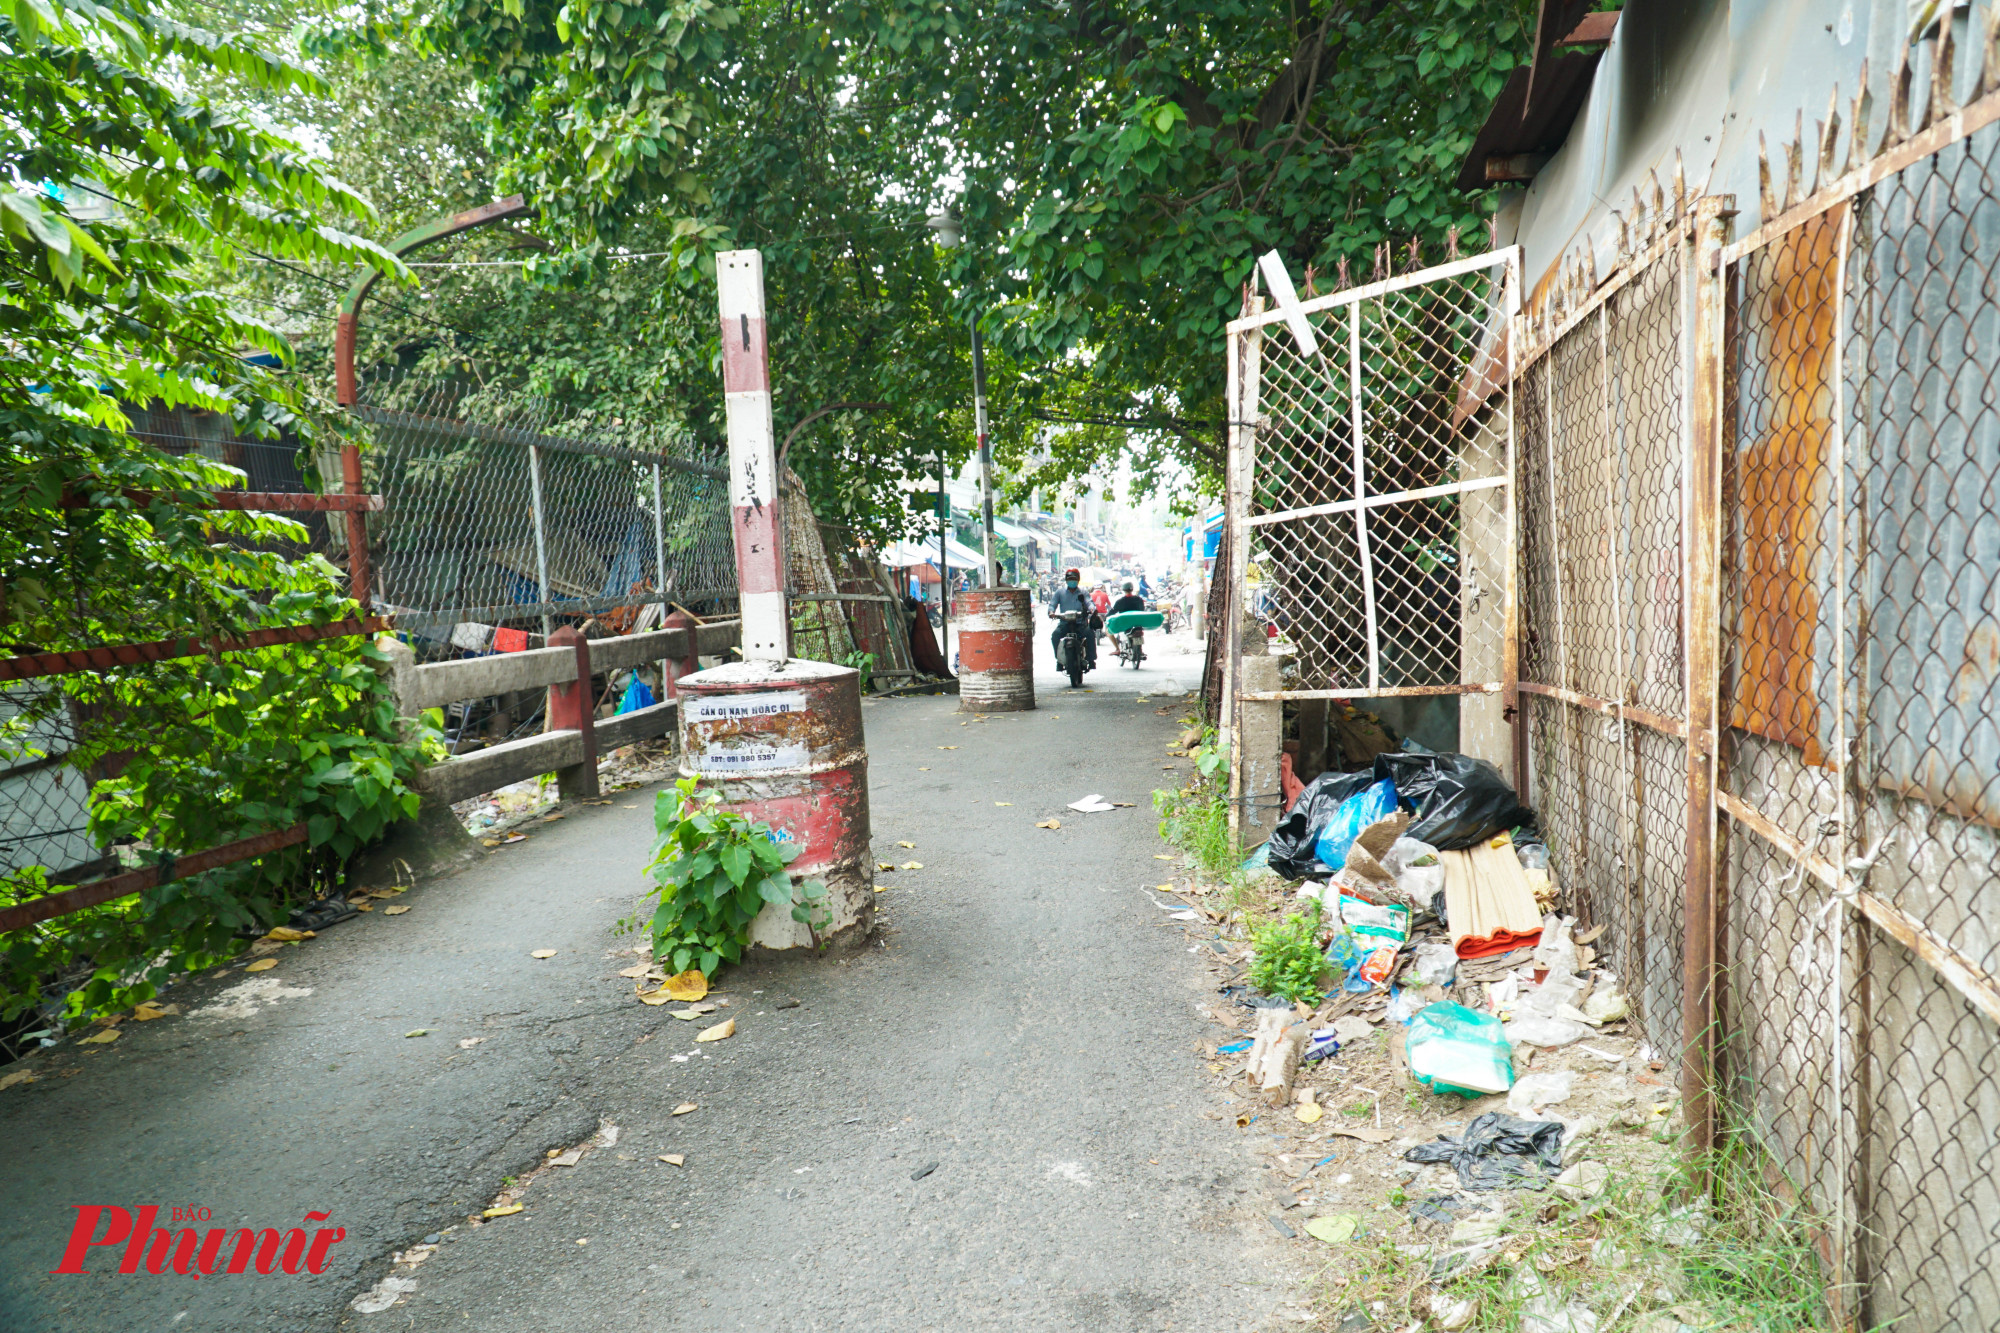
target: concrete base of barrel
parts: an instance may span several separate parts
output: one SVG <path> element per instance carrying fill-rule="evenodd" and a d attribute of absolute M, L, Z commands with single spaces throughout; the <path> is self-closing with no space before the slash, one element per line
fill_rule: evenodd
<path fill-rule="evenodd" d="M 806 924 L 795 921 L 788 910 L 768 904 L 751 923 L 749 944 L 752 955 L 767 955 L 817 947 L 832 953 L 852 953 L 866 946 L 874 927 L 874 890 L 871 874 L 847 865 L 811 875 L 794 876 L 794 883 L 816 878 L 827 887 L 824 904 L 831 918 L 815 937 Z"/>

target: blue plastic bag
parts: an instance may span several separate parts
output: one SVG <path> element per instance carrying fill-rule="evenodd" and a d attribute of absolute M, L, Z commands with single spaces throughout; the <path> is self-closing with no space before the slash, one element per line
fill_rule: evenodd
<path fill-rule="evenodd" d="M 1344 866 L 1347 855 L 1358 835 L 1370 825 L 1393 814 L 1397 808 L 1396 787 L 1392 781 L 1385 779 L 1376 782 L 1343 802 L 1318 838 L 1315 853 L 1321 863 L 1335 871 Z"/>
<path fill-rule="evenodd" d="M 617 710 L 620 715 L 653 706 L 656 701 L 651 691 L 635 672 L 630 678 Z"/>

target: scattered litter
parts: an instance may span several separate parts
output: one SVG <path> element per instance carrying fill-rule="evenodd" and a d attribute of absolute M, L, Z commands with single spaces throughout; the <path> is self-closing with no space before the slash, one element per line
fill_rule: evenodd
<path fill-rule="evenodd" d="M 1443 1333 L 1457 1333 L 1470 1325 L 1479 1308 L 1478 1298 L 1453 1296 L 1445 1293 L 1433 1293 L 1429 1299 L 1429 1309 L 1432 1320 Z"/>
<path fill-rule="evenodd" d="M 458 1047 L 461 1049 L 469 1049 L 483 1042 L 485 1038 L 476 1036 L 458 1040 Z"/>
<path fill-rule="evenodd" d="M 1411 1076 L 1435 1093 L 1453 1092 L 1466 1097 L 1506 1092 L 1513 1084 L 1512 1051 L 1497 1017 L 1448 1002 L 1429 1005 L 1411 1020 L 1406 1050 Z"/>
<path fill-rule="evenodd" d="M 557 956 L 558 951 L 554 949 L 538 949 L 531 951 L 530 956 L 537 959 L 546 959 Z"/>
<path fill-rule="evenodd" d="M 1419 984 L 1450 987 L 1458 961 L 1456 951 L 1448 939 L 1428 938 L 1417 944 L 1412 976 Z"/>
<path fill-rule="evenodd" d="M 1275 1215 L 1271 1215 L 1268 1219 L 1273 1227 L 1283 1236 L 1287 1239 L 1295 1239 L 1297 1234 L 1283 1219 Z"/>
<path fill-rule="evenodd" d="M 1115 808 L 1113 803 L 1106 801 L 1098 794 L 1093 793 L 1069 804 L 1067 808 L 1084 813 L 1105 812 Z"/>
<path fill-rule="evenodd" d="M 1172 911 L 1168 920 L 1181 921 L 1197 921 L 1202 919 L 1201 913 L 1191 910 Z"/>
<path fill-rule="evenodd" d="M 1036 827 L 1046 829 L 1056 830 L 1062 828 L 1058 819 L 1052 819 L 1037 822 Z"/>
<path fill-rule="evenodd" d="M 1330 1136 L 1346 1137 L 1369 1143 L 1387 1143 L 1396 1137 L 1393 1131 L 1383 1129 L 1335 1126 L 1326 1131 Z"/>
<path fill-rule="evenodd" d="M 1569 1071 L 1532 1073 L 1521 1077 L 1508 1094 L 1507 1110 L 1516 1115 L 1524 1115 L 1546 1106 L 1561 1103 L 1571 1097 L 1576 1075 Z"/>
<path fill-rule="evenodd" d="M 1457 1194 L 1433 1196 L 1412 1204 L 1408 1211 L 1413 1220 L 1426 1221 L 1449 1225 L 1456 1223 L 1458 1214 L 1470 1208 L 1471 1203 Z"/>
<path fill-rule="evenodd" d="M 917 845 L 912 841 L 898 841 L 897 846 L 908 849 L 914 849 Z"/>
<path fill-rule="evenodd" d="M 684 1154 L 660 1154 L 658 1160 L 677 1167 L 684 1166 L 685 1158 Z"/>
<path fill-rule="evenodd" d="M 1605 1191 L 1609 1184 L 1610 1170 L 1605 1163 L 1597 1161 L 1584 1161 L 1568 1167 L 1555 1178 L 1555 1190 L 1559 1195 L 1572 1200 L 1580 1201 L 1595 1197 Z"/>
<path fill-rule="evenodd" d="M 1331 1214 L 1313 1218 L 1304 1225 L 1307 1234 L 1328 1244 L 1340 1244 L 1352 1239 L 1359 1229 L 1361 1219 L 1353 1214 Z"/>
<path fill-rule="evenodd" d="M 414 1279 L 390 1276 L 382 1279 L 372 1288 L 355 1296 L 350 1303 L 350 1308 L 358 1313 L 371 1314 L 388 1310 L 403 1296 L 416 1290 L 417 1284 Z M 487 1210 L 487 1217 L 520 1210 L 517 1206 L 509 1209 Z"/>
<path fill-rule="evenodd" d="M 1499 1112 L 1489 1112 L 1472 1119 L 1460 1139 L 1443 1136 L 1405 1151 L 1404 1160 L 1419 1163 L 1449 1163 L 1455 1168 L 1463 1189 L 1478 1191 L 1521 1188 L 1541 1190 L 1561 1167 L 1562 1124 L 1554 1121 L 1529 1121 Z"/>
<path fill-rule="evenodd" d="M 1392 780 L 1398 797 L 1415 811 L 1415 818 L 1405 835 L 1446 851 L 1470 848 L 1508 830 L 1534 822 L 1534 813 L 1519 803 L 1515 792 L 1492 762 L 1450 752 L 1432 752 L 1407 744 L 1404 750 L 1376 755 L 1373 776 Z"/>
<path fill-rule="evenodd" d="M 1245 1039 L 1226 1044 L 1218 1047 L 1217 1054 L 1236 1054 L 1246 1052 L 1251 1049 L 1253 1041 Z"/>
<path fill-rule="evenodd" d="M 488 1219 L 511 1215 L 524 1211 L 525 1205 L 516 1203 L 489 1208 L 483 1211 L 482 1216 Z"/>
<path fill-rule="evenodd" d="M 583 1149 L 579 1148 L 572 1148 L 566 1151 L 552 1154 L 548 1159 L 548 1165 L 559 1167 L 574 1167 L 580 1161 Z"/>
<path fill-rule="evenodd" d="M 409 1031 L 404 1034 L 405 1039 L 422 1037 L 429 1034 L 429 1030 L 420 1028 Z"/>
<path fill-rule="evenodd" d="M 1383 1013 L 1388 1021 L 1406 1025 L 1429 1003 L 1415 988 L 1392 989 L 1390 1001 Z"/>
<path fill-rule="evenodd" d="M 1580 1045 L 1576 1048 L 1584 1053 L 1613 1064 L 1620 1063 L 1626 1057 L 1586 1045 Z"/>
<path fill-rule="evenodd" d="M 735 1023 L 733 1018 L 707 1029 L 698 1034 L 695 1039 L 698 1042 L 710 1042 L 724 1040 L 734 1035 L 735 1029 Z"/>
<path fill-rule="evenodd" d="M 1464 959 L 1479 958 L 1509 951 L 1524 944 L 1538 943 L 1543 932 L 1543 921 L 1524 872 L 1510 844 L 1483 843 L 1469 850 L 1446 850 L 1440 854 L 1446 875 L 1446 912 L 1456 955 Z"/>
<path fill-rule="evenodd" d="M 911 1173 L 910 1180 L 915 1181 L 922 1180 L 937 1170 L 940 1164 L 938 1161 L 932 1161 L 918 1168 Z"/>

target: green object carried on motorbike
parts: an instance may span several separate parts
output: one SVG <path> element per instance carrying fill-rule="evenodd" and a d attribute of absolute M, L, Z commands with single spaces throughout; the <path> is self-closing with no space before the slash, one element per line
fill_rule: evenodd
<path fill-rule="evenodd" d="M 1159 629 L 1164 622 L 1164 613 L 1155 611 L 1127 611 L 1110 615 L 1105 622 L 1106 629 L 1111 633 L 1122 634 L 1132 629 L 1151 630 Z"/>

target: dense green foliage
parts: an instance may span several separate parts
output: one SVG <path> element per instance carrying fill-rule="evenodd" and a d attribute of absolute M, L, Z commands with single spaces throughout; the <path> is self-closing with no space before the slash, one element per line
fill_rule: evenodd
<path fill-rule="evenodd" d="M 349 55 L 340 104 L 316 110 L 340 171 L 394 202 L 400 226 L 519 189 L 540 209 L 534 225 L 460 243 L 460 258 L 526 258 L 530 283 L 509 267 L 433 272 L 425 306 L 371 310 L 366 347 L 372 359 L 471 373 L 615 416 L 637 414 L 710 446 L 722 439 L 711 280 L 715 249 L 754 245 L 767 256 L 779 438 L 809 419 L 791 455 L 820 514 L 874 534 L 917 525 L 897 486 L 970 449 L 966 321 L 978 315 L 989 339 L 996 447 L 1023 487 L 1078 477 L 1119 450 L 1135 447 L 1144 484 L 1190 469 L 1212 485 L 1220 461 L 1221 325 L 1238 310 L 1257 252 L 1278 247 L 1298 275 L 1326 291 L 1343 260 L 1365 279 L 1383 245 L 1407 268 L 1413 240 L 1434 261 L 1454 229 L 1483 246 L 1485 200 L 1456 194 L 1449 182 L 1500 84 L 1526 48 L 1522 6 L 1447 0 L 1270 7 L 1170 4 L 720 3 L 710 0 L 585 4 L 555 0 L 416 0 L 374 24 L 329 21 L 310 47 L 328 60 Z M 923 217 L 948 206 L 965 221 L 964 248 L 934 248 Z"/>
<path fill-rule="evenodd" d="M 0 458 L 0 655 L 336 620 L 353 611 L 331 566 L 286 553 L 305 531 L 286 519 L 206 508 L 205 492 L 242 484 L 241 473 L 195 454 L 171 456 L 134 436 L 126 412 L 147 403 L 225 414 L 238 436 L 315 435 L 319 416 L 294 378 L 245 358 L 246 350 L 289 356 L 280 334 L 207 279 L 258 258 L 400 267 L 358 232 L 372 224 L 369 206 L 290 141 L 214 109 L 167 72 L 290 96 L 323 91 L 311 74 L 251 46 L 173 21 L 141 3 L 14 0 L 0 4 L 0 179 L 26 183 L 0 191 Z M 406 780 L 414 758 L 362 641 L 347 640 L 53 677 L 10 690 L 0 708 L 0 767 L 23 774 L 53 765 L 96 780 L 87 818 L 93 841 L 127 845 L 127 859 L 158 862 L 306 819 L 311 850 L 234 867 L 9 934 L 0 978 L 0 1010 L 16 1014 L 56 984 L 74 1014 L 144 998 L 161 975 L 227 954 L 234 934 L 283 918 L 287 902 L 327 881 L 356 843 L 415 807 Z M 42 894 L 60 868 L 29 864 L 0 880 L 0 903 Z"/>
<path fill-rule="evenodd" d="M 1253 955 L 1247 970 L 1247 979 L 1259 992 L 1292 1001 L 1316 1005 L 1323 996 L 1322 983 L 1329 965 L 1319 942 L 1320 912 L 1317 900 L 1308 900 L 1312 911 L 1286 914 L 1282 919 L 1261 921 L 1251 928 Z"/>
<path fill-rule="evenodd" d="M 659 904 L 650 923 L 654 955 L 677 973 L 694 967 L 711 977 L 724 962 L 737 963 L 748 943 L 751 922 L 767 904 L 788 908 L 793 919 L 816 930 L 826 922 L 824 884 L 813 880 L 795 887 L 784 868 L 801 853 L 799 843 L 774 839 L 770 826 L 721 805 L 719 793 L 701 790 L 697 779 L 685 778 L 655 796 L 656 846 L 651 871 Z"/>

